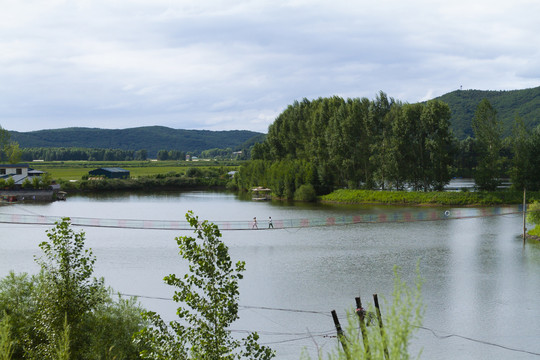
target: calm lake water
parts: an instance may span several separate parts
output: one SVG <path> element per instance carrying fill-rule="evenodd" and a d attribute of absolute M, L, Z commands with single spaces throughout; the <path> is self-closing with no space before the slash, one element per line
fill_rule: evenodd
<path fill-rule="evenodd" d="M 423 349 L 421 359 L 537 359 L 540 353 L 540 246 L 528 243 L 524 248 L 521 237 L 522 219 L 518 214 L 494 217 L 405 223 L 370 224 L 263 231 L 223 231 L 223 237 L 234 260 L 246 260 L 245 278 L 240 283 L 240 320 L 233 325 L 235 330 L 259 331 L 262 343 L 277 349 L 277 359 L 299 359 L 303 348 L 313 355 L 318 347 L 325 352 L 331 351 L 337 340 L 323 335 L 336 335 L 329 311 L 335 309 L 344 325 L 347 310 L 353 308 L 355 296 L 361 296 L 364 304 L 371 303 L 374 292 L 389 300 L 393 287 L 393 267 L 400 266 L 402 279 L 413 285 L 417 263 L 424 282 L 423 296 L 426 309 L 423 326 L 434 331 L 419 329 L 413 342 L 413 354 Z M 31 214 L 96 218 L 185 220 L 184 214 L 191 209 L 202 219 L 217 221 L 248 221 L 256 215 L 262 228 L 270 215 L 275 220 L 311 218 L 357 214 L 427 211 L 421 208 L 309 205 L 299 205 L 241 200 L 235 194 L 207 192 L 186 192 L 147 195 L 73 196 L 66 201 L 47 204 L 20 204 L 0 207 L 0 213 Z M 106 283 L 121 293 L 139 295 L 144 308 L 160 312 L 167 321 L 175 318 L 176 303 L 162 298 L 171 298 L 173 289 L 163 284 L 162 278 L 169 273 L 183 274 L 187 267 L 178 254 L 174 237 L 191 234 L 186 231 L 85 228 L 87 243 L 97 257 L 96 275 L 105 277 Z M 0 224 L 0 277 L 11 271 L 35 273 L 38 269 L 32 257 L 39 254 L 38 243 L 46 239 L 46 226 Z"/>

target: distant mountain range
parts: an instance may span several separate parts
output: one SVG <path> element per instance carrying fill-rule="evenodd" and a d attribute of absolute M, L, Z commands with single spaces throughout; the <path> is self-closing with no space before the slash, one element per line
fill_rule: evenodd
<path fill-rule="evenodd" d="M 458 90 L 446 94 L 436 98 L 448 104 L 452 112 L 451 123 L 451 127 L 456 137 L 463 139 L 469 136 L 473 137 L 473 132 L 471 126 L 471 122 L 477 107 L 481 100 L 487 99 L 496 111 L 505 137 L 511 135 L 512 126 L 517 115 L 521 117 L 524 121 L 528 128 L 532 129 L 540 124 L 540 87 L 528 89 L 505 91 Z"/>
<path fill-rule="evenodd" d="M 176 150 L 188 152 L 198 152 L 215 148 L 239 150 L 248 147 L 264 139 L 265 134 L 246 130 L 219 131 L 201 130 L 186 130 L 176 129 L 160 126 L 149 126 L 125 129 L 113 129 L 85 128 L 81 127 L 25 132 L 10 131 L 12 140 L 18 142 L 21 148 L 50 147 L 65 147 L 106 148 L 128 150 L 137 150 L 146 149 L 149 156 L 155 157 L 159 150 Z M 540 126 L 540 87 L 528 89 L 505 91 L 457 90 L 436 98 L 448 104 L 452 112 L 451 125 L 454 134 L 459 140 L 473 135 L 471 124 L 477 106 L 482 99 L 488 99 L 493 107 L 497 110 L 502 127 L 504 136 L 509 136 L 516 116 L 521 117 L 529 128 Z"/>
<path fill-rule="evenodd" d="M 182 130 L 159 126 L 148 126 L 125 129 L 105 129 L 80 127 L 24 132 L 10 131 L 11 139 L 19 143 L 20 148 L 58 147 L 103 148 L 130 150 L 137 150 L 146 149 L 149 156 L 155 157 L 159 150 L 176 150 L 188 152 L 197 152 L 217 148 L 225 149 L 230 148 L 234 151 L 249 147 L 256 142 L 260 142 L 266 134 L 244 130 L 219 131 L 201 130 Z"/>

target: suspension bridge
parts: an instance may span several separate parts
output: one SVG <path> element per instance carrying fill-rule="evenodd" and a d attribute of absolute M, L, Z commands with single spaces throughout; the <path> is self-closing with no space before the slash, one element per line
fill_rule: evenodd
<path fill-rule="evenodd" d="M 208 220 L 216 225 L 223 231 L 236 230 L 270 230 L 336 226 L 360 224 L 418 222 L 423 221 L 440 221 L 519 214 L 523 214 L 523 205 L 511 206 L 482 208 L 434 209 L 373 213 L 365 213 L 346 215 L 308 218 L 286 219 L 273 219 L 273 228 L 268 229 L 264 222 L 258 223 L 259 227 L 254 227 L 254 220 L 234 221 Z M 123 219 L 75 217 L 69 217 L 71 224 L 75 226 L 90 227 L 166 230 L 192 230 L 190 224 L 184 220 Z M 12 214 L 0 213 L 0 223 L 11 224 L 42 225 L 51 226 L 65 218 L 61 216 L 47 216 L 35 214 Z"/>

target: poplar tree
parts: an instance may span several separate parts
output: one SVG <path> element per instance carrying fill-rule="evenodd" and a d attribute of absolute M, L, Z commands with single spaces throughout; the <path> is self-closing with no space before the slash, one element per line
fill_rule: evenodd
<path fill-rule="evenodd" d="M 34 348 L 41 358 L 54 358 L 54 353 L 67 324 L 70 330 L 71 353 L 76 357 L 83 358 L 79 351 L 87 340 L 81 327 L 83 318 L 105 301 L 106 293 L 103 284 L 103 279 L 98 279 L 93 276 L 94 265 L 96 260 L 91 250 L 84 247 L 85 237 L 84 232 L 75 233 L 70 227 L 70 218 L 64 218 L 61 222 L 57 222 L 55 227 L 47 231 L 48 240 L 39 244 L 45 256 L 36 259 L 42 270 L 42 278 L 37 305 L 36 327 L 46 340 Z"/>
<path fill-rule="evenodd" d="M 510 170 L 510 175 L 513 188 L 520 190 L 527 188 L 531 189 L 528 180 L 530 169 L 530 159 L 531 137 L 528 132 L 523 121 L 520 117 L 516 117 L 514 123 L 511 141 L 512 141 L 512 151 L 513 153 L 512 166 Z"/>
<path fill-rule="evenodd" d="M 477 143 L 478 155 L 478 162 L 474 177 L 477 187 L 481 190 L 492 191 L 496 189 L 500 182 L 499 178 L 501 174 L 502 163 L 500 155 L 500 151 L 502 147 L 500 123 L 497 118 L 497 112 L 486 98 L 479 103 L 472 122 L 472 126 Z"/>
<path fill-rule="evenodd" d="M 450 176 L 449 169 L 453 161 L 452 152 L 453 154 L 453 137 L 449 129 L 451 113 L 449 106 L 444 102 L 437 100 L 433 100 L 428 102 L 423 111 L 422 110 L 421 121 L 426 136 L 424 145 L 426 156 L 430 159 L 424 164 L 426 173 L 424 189 L 426 191 L 432 188 L 438 191 L 442 191 L 444 187 L 450 180 Z"/>
<path fill-rule="evenodd" d="M 176 238 L 180 255 L 189 262 L 189 273 L 181 277 L 171 274 L 164 278 L 165 282 L 177 289 L 173 297 L 174 301 L 184 304 L 176 310 L 181 321 L 172 321 L 166 324 L 156 312 L 146 312 L 145 317 L 153 324 L 139 332 L 136 339 L 149 348 L 140 354 L 146 359 L 192 359 L 203 360 L 226 359 L 239 359 L 243 358 L 267 360 L 274 357 L 274 351 L 257 343 L 258 337 L 257 333 L 252 333 L 242 340 L 233 339 L 228 328 L 238 317 L 238 281 L 242 279 L 245 263 L 240 261 L 233 265 L 226 246 L 221 240 L 221 234 L 217 226 L 207 221 L 200 221 L 190 210 L 186 215 L 186 219 L 194 230 L 195 237 L 184 236 Z"/>

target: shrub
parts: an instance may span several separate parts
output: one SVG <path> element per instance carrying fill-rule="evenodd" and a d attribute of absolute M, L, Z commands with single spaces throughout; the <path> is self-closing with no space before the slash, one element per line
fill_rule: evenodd
<path fill-rule="evenodd" d="M 0 360 L 10 360 L 12 356 L 13 352 L 13 343 L 11 339 L 11 327 L 9 321 L 9 316 L 4 312 L 2 317 L 0 317 Z"/>
<path fill-rule="evenodd" d="M 372 318 L 372 326 L 359 326 L 359 315 L 354 311 L 348 312 L 348 323 L 347 330 L 342 340 L 346 345 L 346 349 L 341 346 L 337 346 L 332 353 L 328 354 L 328 359 L 342 360 L 361 359 L 381 360 L 385 359 L 408 360 L 411 356 L 409 352 L 409 345 L 413 335 L 421 325 L 424 311 L 421 294 L 422 280 L 418 274 L 414 287 L 409 287 L 400 278 L 397 267 L 394 267 L 394 287 L 391 304 L 384 301 L 382 312 L 384 331 L 377 324 L 376 310 L 371 304 L 366 311 L 366 319 Z M 365 330 L 365 340 L 362 334 L 362 330 Z M 322 354 L 318 354 L 319 360 L 323 358 Z M 367 347 L 363 345 L 366 341 Z"/>
<path fill-rule="evenodd" d="M 5 185 L 6 187 L 10 189 L 14 188 L 15 184 L 15 179 L 14 181 L 13 177 L 8 177 L 10 178 L 6 180 Z"/>
<path fill-rule="evenodd" d="M 142 349 L 132 341 L 132 335 L 143 327 L 144 322 L 140 314 L 142 310 L 133 299 L 121 299 L 114 301 L 111 295 L 111 290 L 104 287 L 103 280 L 92 278 L 94 259 L 90 249 L 84 249 L 84 233 L 75 233 L 70 229 L 69 219 L 64 219 L 47 233 L 50 241 L 39 244 L 46 256 L 36 260 L 41 266 L 41 272 L 38 276 L 16 275 L 13 271 L 5 278 L 0 280 L 0 315 L 8 313 L 9 317 L 4 316 L 0 321 L 8 322 L 12 344 L 13 358 L 50 359 L 138 359 L 138 354 Z"/>
<path fill-rule="evenodd" d="M 203 173 L 201 169 L 193 167 L 191 167 L 187 169 L 186 174 L 187 177 L 192 177 L 192 178 L 196 177 L 200 177 L 203 176 Z"/>
<path fill-rule="evenodd" d="M 21 186 L 24 189 L 32 189 L 33 187 L 32 183 L 27 177 L 23 182 Z"/>
<path fill-rule="evenodd" d="M 294 200 L 299 201 L 313 202 L 316 201 L 317 197 L 316 192 L 312 184 L 305 184 L 303 185 L 302 185 L 295 191 L 294 196 Z"/>

